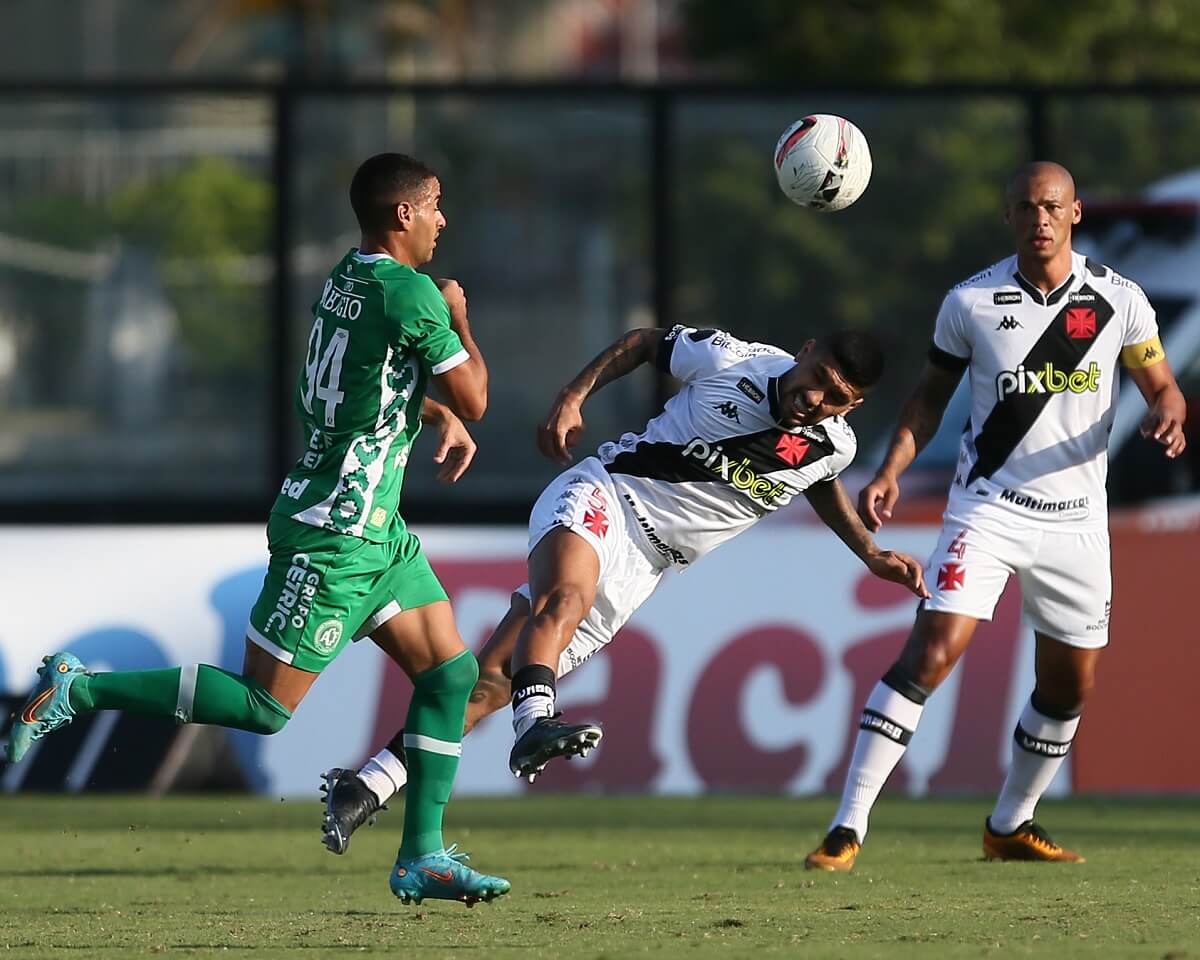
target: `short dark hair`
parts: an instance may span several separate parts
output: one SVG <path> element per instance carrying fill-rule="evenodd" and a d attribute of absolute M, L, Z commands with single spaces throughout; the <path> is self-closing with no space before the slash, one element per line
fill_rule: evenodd
<path fill-rule="evenodd" d="M 878 339 L 872 334 L 856 331 L 840 331 L 825 338 L 825 344 L 846 380 L 861 390 L 865 390 L 875 385 L 881 377 L 884 369 L 884 355 Z"/>
<path fill-rule="evenodd" d="M 380 153 L 365 160 L 356 170 L 350 185 L 350 202 L 360 227 L 364 232 L 385 229 L 391 224 L 391 212 L 395 205 L 405 200 L 414 201 L 425 183 L 437 175 L 429 166 L 410 156 L 399 153 Z"/>

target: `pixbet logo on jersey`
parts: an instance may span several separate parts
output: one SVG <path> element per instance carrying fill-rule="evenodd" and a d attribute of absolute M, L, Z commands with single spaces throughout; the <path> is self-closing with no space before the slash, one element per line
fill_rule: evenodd
<path fill-rule="evenodd" d="M 796 493 L 794 489 L 781 481 L 773 481 L 759 475 L 753 468 L 749 456 L 736 461 L 732 460 L 724 453 L 721 444 L 712 445 L 698 437 L 692 439 L 682 451 L 682 457 L 699 461 L 712 475 L 742 492 L 759 504 L 769 509 L 787 505 Z M 793 438 L 799 443 L 803 443 L 806 450 L 808 445 L 798 438 Z"/>
<path fill-rule="evenodd" d="M 1039 370 L 1028 370 L 1022 363 L 1014 370 L 1002 370 L 996 377 L 997 400 L 1002 400 L 1011 394 L 1057 394 L 1069 391 L 1075 394 L 1095 392 L 1099 389 L 1101 370 L 1097 363 L 1092 361 L 1086 370 L 1065 371 L 1048 362 Z"/>

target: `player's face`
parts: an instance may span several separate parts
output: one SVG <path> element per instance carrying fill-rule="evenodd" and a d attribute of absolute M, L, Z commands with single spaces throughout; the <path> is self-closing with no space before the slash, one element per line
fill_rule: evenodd
<path fill-rule="evenodd" d="M 779 380 L 780 424 L 788 428 L 814 425 L 829 417 L 845 413 L 863 403 L 863 392 L 846 380 L 834 358 L 810 340 L 804 345 L 796 356 L 796 365 Z"/>
<path fill-rule="evenodd" d="M 1070 244 L 1072 228 L 1081 219 L 1081 205 L 1074 195 L 1073 185 L 1063 177 L 1048 173 L 1030 177 L 1012 186 L 1007 197 L 1006 219 L 1012 230 L 1018 253 L 1023 256 L 1043 261 L 1051 260 Z"/>
<path fill-rule="evenodd" d="M 438 178 L 430 178 L 425 185 L 425 191 L 411 203 L 401 204 L 401 214 L 408 236 L 409 247 L 414 259 L 418 265 L 428 262 L 432 259 L 438 236 L 447 223 L 445 217 L 440 209 L 441 190 Z"/>

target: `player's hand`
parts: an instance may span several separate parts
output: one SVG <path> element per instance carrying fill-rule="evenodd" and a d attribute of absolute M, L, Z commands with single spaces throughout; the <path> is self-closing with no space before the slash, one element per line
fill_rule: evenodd
<path fill-rule="evenodd" d="M 452 321 L 462 323 L 466 321 L 467 313 L 467 300 L 464 290 L 457 280 L 446 278 L 437 278 L 435 282 L 447 303 L 450 311 Z"/>
<path fill-rule="evenodd" d="M 1141 424 L 1140 431 L 1143 437 L 1153 439 L 1166 447 L 1166 456 L 1174 460 L 1187 446 L 1183 428 L 1186 412 L 1186 403 L 1177 391 L 1159 397 L 1150 409 Z"/>
<path fill-rule="evenodd" d="M 538 448 L 543 455 L 561 465 L 570 464 L 573 459 L 571 448 L 575 446 L 585 427 L 579 403 L 571 397 L 560 395 L 556 400 L 544 422 L 538 427 L 536 440 Z"/>
<path fill-rule="evenodd" d="M 872 532 L 877 532 L 882 526 L 884 520 L 891 518 L 893 509 L 900 496 L 899 485 L 893 476 L 886 474 L 879 474 L 860 492 L 859 503 L 859 514 L 865 526 Z"/>
<path fill-rule="evenodd" d="M 444 483 L 453 484 L 464 474 L 472 462 L 477 450 L 477 445 L 467 430 L 461 419 L 448 410 L 438 424 L 440 438 L 434 461 L 441 466 L 437 473 L 437 479 Z"/>
<path fill-rule="evenodd" d="M 930 594 L 925 585 L 922 565 L 910 555 L 895 551 L 886 550 L 870 555 L 866 561 L 867 568 L 876 576 L 882 579 L 901 584 L 918 597 L 925 599 L 929 598 Z"/>

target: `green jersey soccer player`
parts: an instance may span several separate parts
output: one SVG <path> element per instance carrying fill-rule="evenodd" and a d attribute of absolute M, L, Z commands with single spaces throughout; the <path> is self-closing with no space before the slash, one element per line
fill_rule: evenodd
<path fill-rule="evenodd" d="M 269 734 L 282 729 L 316 678 L 352 638 L 369 635 L 413 680 L 414 692 L 404 730 L 410 777 L 402 845 L 389 884 L 406 903 L 424 898 L 489 900 L 508 891 L 508 881 L 474 872 L 442 839 L 442 816 L 457 772 L 467 701 L 479 669 L 457 632 L 447 596 L 398 510 L 404 471 L 422 421 L 438 426 L 443 479 L 453 481 L 466 469 L 475 448 L 460 419 L 478 420 L 486 407 L 488 371 L 468 327 L 465 296 L 455 281 L 436 282 L 414 269 L 430 260 L 445 219 L 439 208 L 440 183 L 429 167 L 401 154 L 379 154 L 362 163 L 352 181 L 349 198 L 362 231 L 362 242 L 332 269 L 313 308 L 313 322 L 296 398 L 307 448 L 285 480 L 267 523 L 270 561 L 262 591 L 250 614 L 242 675 L 205 665 L 153 671 L 92 674 L 69 652 L 45 658 L 38 685 L 15 720 L 7 754 L 18 762 L 32 743 L 82 711 L 118 709 Z M 434 378 L 448 406 L 425 397 Z"/>

